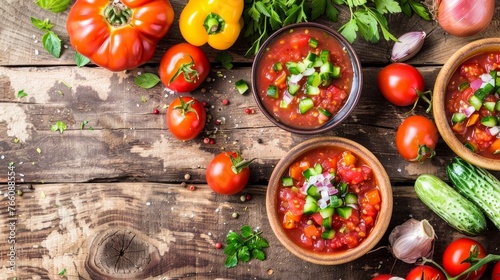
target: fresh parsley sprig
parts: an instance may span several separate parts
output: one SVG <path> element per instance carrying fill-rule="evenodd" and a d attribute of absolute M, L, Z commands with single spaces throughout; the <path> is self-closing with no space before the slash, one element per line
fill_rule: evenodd
<path fill-rule="evenodd" d="M 262 237 L 261 238 L 262 231 L 258 230 L 252 230 L 251 226 L 246 225 L 241 228 L 241 235 L 234 231 L 230 231 L 227 236 L 227 245 L 224 250 L 224 254 L 227 255 L 225 262 L 225 267 L 230 268 L 235 267 L 238 263 L 238 261 L 247 262 L 252 258 L 263 261 L 267 258 L 263 249 L 269 247 L 268 241 Z"/>
<path fill-rule="evenodd" d="M 243 14 L 245 25 L 243 36 L 252 44 L 245 55 L 255 55 L 264 41 L 275 31 L 286 25 L 308 21 L 313 21 L 323 16 L 333 22 L 337 22 L 341 11 L 349 11 L 350 15 L 349 20 L 341 25 L 339 31 L 349 42 L 353 43 L 359 34 L 364 40 L 375 43 L 379 41 L 381 32 L 384 39 L 397 41 L 396 37 L 390 33 L 386 15 L 391 14 L 403 13 L 410 17 L 415 14 L 426 20 L 430 20 L 430 16 L 425 6 L 418 0 L 303 0 L 299 1 L 287 0 L 245 0 L 245 6 Z M 340 9 L 344 6 L 348 9 Z"/>

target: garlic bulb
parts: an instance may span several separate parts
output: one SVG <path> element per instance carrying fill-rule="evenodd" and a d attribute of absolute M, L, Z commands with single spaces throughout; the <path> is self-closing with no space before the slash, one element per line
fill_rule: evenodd
<path fill-rule="evenodd" d="M 420 51 L 423 46 L 425 37 L 426 37 L 426 33 L 422 31 L 416 31 L 412 32 L 409 32 L 402 35 L 398 38 L 398 42 L 395 43 L 392 50 L 391 60 L 394 62 L 402 62 L 408 60 L 414 56 Z"/>
<path fill-rule="evenodd" d="M 395 227 L 389 235 L 389 241 L 392 254 L 397 258 L 407 263 L 415 263 L 420 258 L 424 257 L 428 258 L 432 255 L 434 239 L 436 238 L 434 230 L 431 224 L 426 220 L 419 221 L 412 218 L 400 225 Z"/>

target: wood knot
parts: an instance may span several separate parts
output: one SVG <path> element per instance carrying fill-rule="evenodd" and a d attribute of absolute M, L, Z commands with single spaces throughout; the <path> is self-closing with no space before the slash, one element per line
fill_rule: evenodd
<path fill-rule="evenodd" d="M 93 279 L 141 279 L 151 274 L 153 268 L 157 266 L 160 261 L 160 256 L 158 250 L 152 245 L 143 239 L 140 234 L 127 229 L 116 229 L 112 230 L 107 230 L 98 234 L 93 240 L 89 249 L 89 254 L 85 264 L 86 270 Z"/>

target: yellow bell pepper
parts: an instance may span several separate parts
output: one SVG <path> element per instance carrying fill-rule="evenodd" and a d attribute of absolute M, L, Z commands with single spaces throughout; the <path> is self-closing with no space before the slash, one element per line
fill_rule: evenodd
<path fill-rule="evenodd" d="M 208 43 L 213 49 L 223 50 L 227 49 L 235 43 L 243 26 L 243 20 L 241 16 L 244 8 L 244 0 L 190 0 L 182 10 L 179 21 L 179 28 L 184 39 L 189 43 L 196 46 L 200 46 Z"/>

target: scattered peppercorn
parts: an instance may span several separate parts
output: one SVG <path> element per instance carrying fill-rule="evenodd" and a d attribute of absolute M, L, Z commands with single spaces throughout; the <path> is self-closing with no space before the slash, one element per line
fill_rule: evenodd
<path fill-rule="evenodd" d="M 236 219 L 236 217 L 237 219 L 239 215 L 237 214 L 239 213 L 234 212 L 233 214 L 232 212 L 232 218 Z"/>
<path fill-rule="evenodd" d="M 203 141 L 205 145 L 206 144 L 209 144 L 210 142 L 210 138 L 206 137 L 205 137 Z"/>
<path fill-rule="evenodd" d="M 189 185 L 189 189 L 190 191 L 194 191 L 195 190 L 195 186 L 193 185 Z"/>
<path fill-rule="evenodd" d="M 181 185 L 181 187 L 185 188 L 187 184 L 184 182 L 182 182 Z"/>
<path fill-rule="evenodd" d="M 246 196 L 246 200 L 251 200 L 252 199 L 252 195 L 251 194 L 247 194 Z"/>
<path fill-rule="evenodd" d="M 263 144 L 263 140 L 259 138 L 258 140 L 257 138 L 257 143 L 261 144 L 262 142 Z"/>
<path fill-rule="evenodd" d="M 203 107 L 207 108 L 208 107 L 209 107 L 208 103 L 204 101 L 202 103 Z"/>
<path fill-rule="evenodd" d="M 240 198 L 241 201 L 244 202 L 246 201 L 246 196 L 245 195 L 241 195 Z"/>
<path fill-rule="evenodd" d="M 159 114 L 159 111 L 156 107 L 153 111 L 153 115 L 154 113 L 155 115 Z"/>
<path fill-rule="evenodd" d="M 223 122 L 219 119 L 216 119 L 215 122 L 216 125 L 219 125 Z"/>
<path fill-rule="evenodd" d="M 246 108 L 245 111 L 246 114 L 253 114 L 254 112 L 255 111 L 251 108 Z"/>
<path fill-rule="evenodd" d="M 223 99 L 222 101 L 223 105 L 228 105 L 229 104 L 229 100 L 227 99 Z"/>
<path fill-rule="evenodd" d="M 215 145 L 215 140 L 214 139 L 210 139 L 209 143 L 213 145 L 214 143 Z"/>
<path fill-rule="evenodd" d="M 190 180 L 191 177 L 190 174 L 185 174 L 184 177 L 185 180 Z"/>
<path fill-rule="evenodd" d="M 222 244 L 219 242 L 218 241 L 215 245 L 216 250 L 217 249 L 221 249 L 222 248 Z"/>

